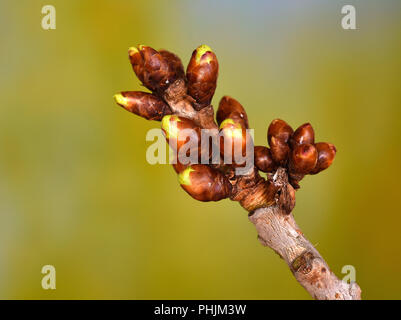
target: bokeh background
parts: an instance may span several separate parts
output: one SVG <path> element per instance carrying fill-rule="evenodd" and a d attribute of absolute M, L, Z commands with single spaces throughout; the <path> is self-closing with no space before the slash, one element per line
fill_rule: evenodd
<path fill-rule="evenodd" d="M 266 129 L 273 118 L 281 117 L 294 126 L 310 121 L 315 128 L 318 140 L 335 143 L 339 152 L 330 170 L 303 180 L 294 213 L 299 224 L 339 277 L 343 265 L 353 265 L 365 299 L 401 299 L 401 293 L 400 168 L 401 144 L 401 1 L 374 1 L 199 1 L 1 0 L 0 8 L 0 298 L 73 299 L 311 299 L 297 283 L 285 264 L 274 252 L 261 246 L 256 238 L 256 231 L 239 204 L 227 200 L 217 203 L 197 203 L 179 187 L 174 170 L 167 165 L 149 165 L 144 156 L 149 143 L 145 141 L 146 131 L 160 124 L 141 119 L 116 106 L 111 96 L 118 91 L 142 89 L 128 62 L 127 47 L 142 44 L 174 51 L 187 63 L 194 47 L 206 43 L 213 48 L 220 60 L 220 75 L 213 105 L 225 94 L 233 96 L 246 107 L 258 144 L 265 144 Z M 41 27 L 41 7 L 48 4 L 55 5 L 57 12 L 57 30 L 44 31 Z M 47 264 L 55 265 L 57 273 L 57 290 L 41 289 L 41 267 Z M 357 30 L 343 30 L 341 8 L 345 4 L 356 5 Z"/>

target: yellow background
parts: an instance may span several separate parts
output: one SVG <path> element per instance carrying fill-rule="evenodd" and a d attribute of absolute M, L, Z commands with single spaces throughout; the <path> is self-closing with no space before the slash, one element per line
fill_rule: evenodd
<path fill-rule="evenodd" d="M 233 96 L 246 107 L 258 144 L 265 144 L 266 129 L 273 118 L 282 118 L 294 126 L 311 121 L 319 141 L 333 142 L 339 150 L 333 166 L 321 174 L 305 178 L 297 195 L 296 219 L 307 236 L 326 259 L 333 271 L 340 276 L 344 264 L 356 267 L 356 278 L 366 299 L 401 298 L 400 163 L 401 1 L 122 1 L 1 0 L 0 8 L 0 298 L 70 299 L 106 298 L 139 299 L 310 299 L 309 295 L 298 285 L 284 262 L 273 252 L 258 243 L 253 225 L 248 222 L 246 212 L 236 203 L 227 200 L 217 203 L 197 203 L 179 187 L 174 170 L 166 165 L 148 165 L 144 152 L 151 143 L 145 141 L 146 131 L 160 124 L 141 119 L 116 106 L 111 96 L 118 91 L 142 89 L 128 62 L 127 50 L 131 45 L 144 44 L 177 52 L 186 65 L 194 48 L 205 42 L 214 49 L 220 61 L 220 75 L 213 105 L 225 94 Z M 41 27 L 41 7 L 47 4 L 55 5 L 57 12 L 57 30 L 45 32 Z M 357 30 L 342 30 L 341 25 L 341 7 L 345 4 L 354 4 L 357 12 Z M 57 289 L 46 291 L 41 288 L 41 267 L 47 264 L 55 265 L 57 272 Z"/>

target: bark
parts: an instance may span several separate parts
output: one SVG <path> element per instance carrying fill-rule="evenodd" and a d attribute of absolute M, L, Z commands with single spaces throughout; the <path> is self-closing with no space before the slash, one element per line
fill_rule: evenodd
<path fill-rule="evenodd" d="M 233 186 L 231 199 L 237 201 L 249 212 L 249 219 L 256 227 L 259 239 L 262 244 L 271 248 L 283 258 L 298 281 L 315 299 L 336 300 L 361 300 L 361 290 L 356 283 L 349 284 L 338 279 L 330 269 L 327 264 L 316 249 L 304 236 L 297 225 L 291 212 L 295 205 L 295 191 L 289 183 L 288 171 L 284 168 L 278 168 L 275 173 L 270 175 L 271 184 L 266 184 L 255 169 L 250 170 L 248 174 L 240 177 L 230 177 L 230 181 Z M 195 100 L 186 94 L 186 83 L 182 80 L 178 80 L 167 89 L 163 98 L 169 105 L 173 113 L 194 120 L 201 128 L 212 129 L 218 129 L 216 122 L 215 124 L 213 107 L 210 105 L 197 112 L 193 106 Z M 216 168 L 226 171 L 225 165 L 215 165 Z M 292 176 L 293 181 L 299 179 L 303 177 Z M 228 171 L 224 174 L 229 175 Z"/>
<path fill-rule="evenodd" d="M 258 209 L 249 214 L 249 219 L 256 227 L 258 234 L 258 238 L 263 245 L 269 247 L 275 251 L 287 264 L 297 280 L 310 294 L 314 299 L 323 300 L 361 300 L 361 288 L 355 283 L 349 284 L 337 278 L 320 254 L 314 247 L 305 237 L 297 225 L 292 214 L 286 214 L 278 205 Z"/>

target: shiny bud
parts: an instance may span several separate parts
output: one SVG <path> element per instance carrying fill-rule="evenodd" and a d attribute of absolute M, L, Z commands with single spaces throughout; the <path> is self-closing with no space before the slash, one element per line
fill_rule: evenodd
<path fill-rule="evenodd" d="M 288 142 L 290 138 L 293 133 L 293 129 L 284 121 L 280 119 L 274 119 L 269 126 L 268 131 L 268 142 L 270 143 L 271 136 L 281 140 L 285 142 Z"/>
<path fill-rule="evenodd" d="M 211 48 L 206 45 L 202 45 L 192 52 L 192 56 L 188 65 L 186 74 L 188 82 L 188 94 L 193 97 L 196 101 L 195 109 L 199 110 L 209 105 L 213 97 L 217 85 L 218 69 L 218 61 L 216 55 L 212 52 Z"/>
<path fill-rule="evenodd" d="M 181 78 L 185 78 L 185 73 L 183 65 L 181 60 L 178 56 L 171 52 L 162 49 L 159 52 L 169 65 L 169 69 L 175 74 L 174 77 L 176 79 Z"/>
<path fill-rule="evenodd" d="M 291 146 L 294 149 L 297 145 L 304 144 L 314 144 L 315 135 L 314 134 L 314 130 L 312 126 L 308 123 L 305 123 L 296 129 L 290 140 Z"/>
<path fill-rule="evenodd" d="M 199 157 L 200 153 L 201 139 L 200 128 L 190 119 L 182 117 L 175 115 L 168 115 L 162 118 L 162 131 L 165 136 L 167 141 L 174 151 L 178 151 L 185 146 L 186 150 L 185 157 L 195 153 Z"/>
<path fill-rule="evenodd" d="M 314 145 L 310 144 L 300 144 L 295 147 L 292 151 L 290 158 L 290 170 L 295 173 L 306 174 L 312 171 L 316 167 L 318 153 Z"/>
<path fill-rule="evenodd" d="M 282 166 L 286 164 L 290 151 L 289 145 L 284 141 L 274 136 L 270 136 L 269 143 L 272 157 L 276 164 Z"/>
<path fill-rule="evenodd" d="M 266 147 L 262 146 L 255 146 L 254 151 L 254 162 L 257 169 L 263 172 L 271 172 L 276 169 L 276 165 L 272 157 L 270 149 Z"/>
<path fill-rule="evenodd" d="M 243 107 L 238 101 L 228 96 L 224 96 L 221 100 L 216 114 L 216 119 L 219 126 L 225 119 L 230 118 L 236 117 L 239 118 L 243 120 L 244 126 L 247 130 L 249 128 L 248 119 L 247 115 L 244 108 Z"/>
<path fill-rule="evenodd" d="M 132 47 L 129 50 L 130 61 L 134 71 L 143 84 L 150 90 L 156 92 L 160 92 L 164 90 L 179 77 L 180 72 L 179 65 L 177 70 L 177 58 L 173 61 L 168 61 L 171 57 L 171 53 L 165 54 L 167 53 L 162 54 L 150 47 L 141 45 L 138 48 Z"/>
<path fill-rule="evenodd" d="M 220 125 L 220 153 L 226 161 L 231 161 L 232 164 L 242 165 L 244 163 L 237 161 L 241 160 L 244 162 L 246 161 L 245 157 L 247 153 L 247 133 L 243 126 L 238 122 L 230 118 L 226 118 Z M 252 141 L 251 140 L 249 135 L 248 142 Z"/>
<path fill-rule="evenodd" d="M 135 91 L 128 91 L 119 93 L 114 96 L 115 101 L 122 107 L 128 111 L 140 116 L 146 119 L 159 121 L 166 115 L 172 114 L 171 113 L 170 107 L 161 99 L 157 97 L 152 94 L 143 92 Z"/>
<path fill-rule="evenodd" d="M 144 61 L 142 56 L 139 50 L 135 47 L 131 47 L 128 51 L 130 61 L 133 69 L 139 80 L 143 83 L 144 83 L 144 76 L 145 72 L 144 67 Z"/>
<path fill-rule="evenodd" d="M 336 149 L 334 145 L 328 143 L 322 142 L 314 144 L 318 153 L 318 159 L 315 167 L 312 171 L 311 174 L 316 174 L 323 170 L 327 169 L 330 166 L 334 159 L 336 154 Z"/>
<path fill-rule="evenodd" d="M 179 181 L 182 188 L 195 199 L 201 201 L 218 201 L 230 196 L 231 189 L 231 185 L 226 177 L 221 172 L 211 168 L 208 165 L 197 164 L 188 167 L 178 175 Z"/>

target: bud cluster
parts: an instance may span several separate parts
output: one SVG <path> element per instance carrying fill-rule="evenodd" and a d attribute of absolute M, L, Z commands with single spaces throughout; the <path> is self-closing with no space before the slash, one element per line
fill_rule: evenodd
<path fill-rule="evenodd" d="M 180 59 L 174 54 L 165 50 L 157 51 L 150 47 L 141 45 L 129 49 L 129 59 L 135 73 L 144 86 L 152 92 L 126 91 L 114 95 L 116 102 L 125 109 L 148 120 L 161 121 L 161 129 L 168 143 L 176 155 L 176 161 L 173 165 L 182 188 L 195 199 L 202 201 L 218 201 L 227 197 L 238 202 L 250 212 L 260 207 L 278 204 L 289 214 L 295 205 L 295 189 L 299 188 L 298 182 L 307 174 L 315 174 L 329 167 L 334 158 L 336 150 L 333 145 L 326 143 L 315 143 L 313 128 L 308 124 L 304 124 L 294 131 L 285 121 L 277 119 L 273 121 L 268 128 L 267 140 L 270 147 L 254 146 L 249 131 L 248 117 L 244 108 L 238 101 L 226 95 L 220 101 L 215 120 L 211 103 L 216 88 L 219 66 L 217 58 L 209 46 L 202 45 L 193 51 L 186 72 Z M 204 130 L 212 132 L 211 136 L 212 144 L 204 143 L 203 134 Z M 236 172 L 238 168 L 245 169 L 245 174 L 240 175 Z M 267 180 L 259 175 L 259 171 L 267 173 Z M 248 169 L 246 165 L 251 156 L 252 167 Z M 217 143 L 217 156 L 212 150 Z"/>
<path fill-rule="evenodd" d="M 294 131 L 286 122 L 280 119 L 277 119 L 272 121 L 268 129 L 267 138 L 270 148 L 259 146 L 255 146 L 255 166 L 262 172 L 272 173 L 280 167 L 286 168 L 289 176 L 289 180 L 293 187 L 297 189 L 300 187 L 298 183 L 306 174 L 316 174 L 328 168 L 333 161 L 336 153 L 336 149 L 334 145 L 324 142 L 315 143 L 315 136 L 313 127 L 308 123 L 302 125 Z"/>

